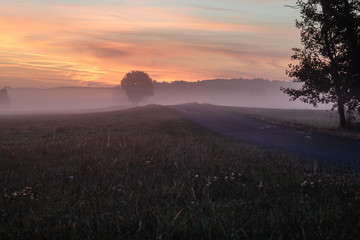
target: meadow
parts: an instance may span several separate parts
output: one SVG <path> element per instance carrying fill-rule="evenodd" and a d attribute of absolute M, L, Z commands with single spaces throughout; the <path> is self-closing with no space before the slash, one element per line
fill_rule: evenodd
<path fill-rule="evenodd" d="M 359 114 L 355 115 L 353 119 L 348 118 L 348 123 L 349 125 L 347 129 L 339 129 L 339 123 L 340 125 L 338 114 L 336 111 L 327 110 L 309 109 L 287 109 L 265 108 L 234 107 L 218 106 L 218 107 L 227 109 L 256 118 L 277 123 L 284 125 L 300 128 L 304 128 L 308 129 L 340 136 L 345 137 L 356 139 L 360 139 L 360 125 L 359 127 L 360 118 Z"/>
<path fill-rule="evenodd" d="M 210 133 L 181 118 L 179 114 L 166 107 L 152 105 L 111 112 L 66 115 L 0 116 L 0 239 L 357 239 L 360 234 L 360 176 L 358 172 L 321 165 L 313 172 L 313 162 L 283 153 L 270 151 Z"/>

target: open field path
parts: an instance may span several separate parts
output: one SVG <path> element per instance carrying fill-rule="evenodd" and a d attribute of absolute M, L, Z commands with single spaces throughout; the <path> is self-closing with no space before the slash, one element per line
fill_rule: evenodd
<path fill-rule="evenodd" d="M 322 163 L 342 167 L 348 167 L 352 169 L 360 170 L 360 141 L 344 138 L 322 133 L 311 132 L 283 126 L 253 118 L 216 106 L 196 104 L 186 104 L 182 105 L 170 106 L 186 118 L 210 131 L 239 140 L 252 144 L 267 148 L 286 152 L 301 156 L 306 158 L 315 159 Z"/>

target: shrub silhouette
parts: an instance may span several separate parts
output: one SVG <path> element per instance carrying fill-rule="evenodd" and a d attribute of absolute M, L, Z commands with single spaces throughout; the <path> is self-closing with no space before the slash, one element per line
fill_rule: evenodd
<path fill-rule="evenodd" d="M 9 107 L 10 103 L 10 99 L 8 95 L 7 89 L 5 88 L 4 88 L 0 90 L 0 108 L 5 108 Z"/>

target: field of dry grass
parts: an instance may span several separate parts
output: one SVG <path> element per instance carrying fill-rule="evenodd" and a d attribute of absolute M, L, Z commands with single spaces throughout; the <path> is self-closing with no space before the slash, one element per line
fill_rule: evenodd
<path fill-rule="evenodd" d="M 202 239 L 356 239 L 360 234 L 360 177 L 358 173 L 345 169 L 336 169 L 321 165 L 314 174 L 312 163 L 296 157 L 269 151 L 206 132 L 182 118 L 175 112 L 165 107 L 155 105 L 114 112 L 72 115 L 12 116 L 0 116 L 0 239 Z"/>

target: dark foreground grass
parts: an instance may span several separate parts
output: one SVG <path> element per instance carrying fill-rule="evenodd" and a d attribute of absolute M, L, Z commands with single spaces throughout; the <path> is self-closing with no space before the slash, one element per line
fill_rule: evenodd
<path fill-rule="evenodd" d="M 0 117 L 0 130 L 0 239 L 242 239 L 357 239 L 360 235 L 360 183 L 358 174 L 347 170 L 333 169 L 323 166 L 314 174 L 311 165 L 297 158 L 270 152 L 208 133 L 181 118 L 171 110 L 156 105 L 117 112 L 64 116 Z M 110 142 L 107 136 L 110 131 Z"/>

